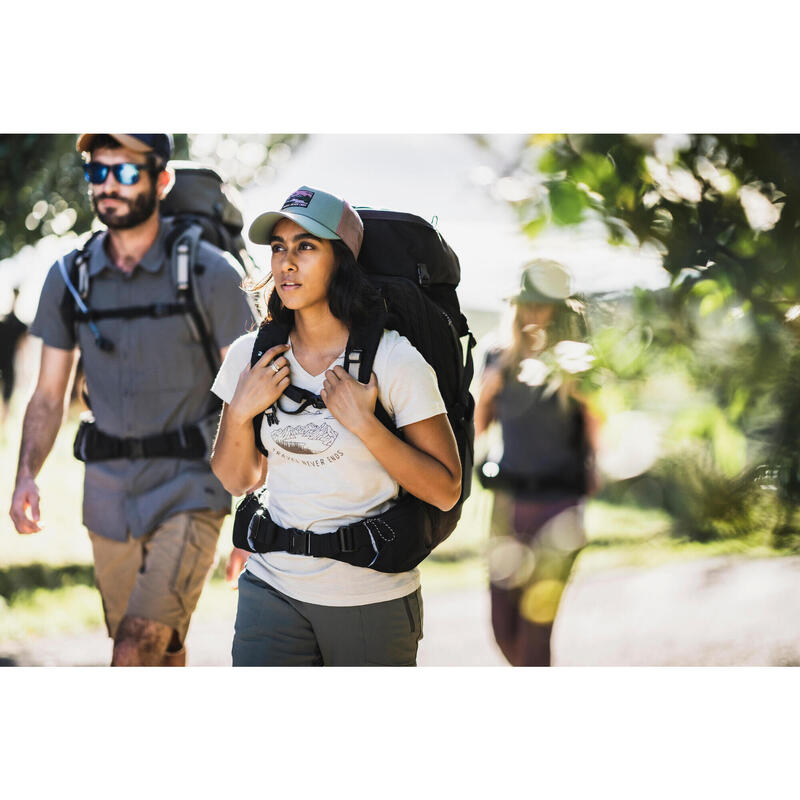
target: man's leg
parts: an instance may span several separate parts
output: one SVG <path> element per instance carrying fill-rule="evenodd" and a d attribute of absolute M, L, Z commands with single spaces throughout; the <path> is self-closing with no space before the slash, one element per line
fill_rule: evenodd
<path fill-rule="evenodd" d="M 92 532 L 88 531 L 93 550 L 95 582 L 101 596 L 108 635 L 114 639 L 125 614 L 129 599 L 144 558 L 143 539 L 133 539 L 129 537 L 126 541 L 116 541 Z"/>
<path fill-rule="evenodd" d="M 184 643 L 190 620 L 208 575 L 213 567 L 220 528 L 225 515 L 218 511 L 199 510 L 177 513 L 145 537 L 143 566 L 138 575 L 127 606 L 126 613 L 115 638 L 114 663 L 119 665 L 184 666 L 186 658 Z"/>
<path fill-rule="evenodd" d="M 120 625 L 115 640 L 111 666 L 161 666 L 174 631 L 170 626 L 155 621 L 133 616 L 125 616 Z"/>
<path fill-rule="evenodd" d="M 146 547 L 151 535 L 138 539 L 129 538 L 123 542 L 108 539 L 90 531 L 89 535 L 93 547 L 96 585 L 101 594 L 108 633 L 116 641 L 111 666 L 143 663 L 158 664 L 153 655 L 154 648 L 163 652 L 160 642 L 166 629 L 168 642 L 174 633 L 171 628 L 150 620 L 125 616 L 128 603 L 139 573 L 144 566 Z M 175 649 L 181 652 L 175 655 L 185 663 L 185 651 L 179 642 Z M 143 655 L 139 656 L 136 641 L 141 641 L 143 645 Z M 176 657 L 168 653 L 161 661 L 168 659 L 174 663 Z M 122 649 L 117 645 L 123 641 Z"/>

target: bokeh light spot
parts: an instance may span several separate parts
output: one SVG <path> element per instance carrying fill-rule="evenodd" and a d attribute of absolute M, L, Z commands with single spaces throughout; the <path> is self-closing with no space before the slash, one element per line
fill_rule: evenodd
<path fill-rule="evenodd" d="M 271 146 L 269 150 L 268 160 L 270 164 L 279 166 L 285 164 L 290 160 L 292 153 L 291 147 L 287 144 L 282 142 L 279 142 Z"/>
<path fill-rule="evenodd" d="M 564 588 L 564 582 L 552 579 L 546 579 L 534 583 L 524 591 L 520 603 L 520 613 L 527 620 L 540 625 L 553 624 Z"/>
<path fill-rule="evenodd" d="M 531 549 L 513 538 L 504 536 L 492 538 L 489 542 L 487 556 L 489 575 L 491 582 L 503 588 L 512 588 L 525 584 L 532 574 L 535 566 L 535 558 Z"/>
<path fill-rule="evenodd" d="M 583 515 L 581 508 L 576 506 L 567 509 L 550 520 L 543 528 L 539 537 L 543 544 L 549 548 L 567 553 L 577 550 L 584 546 L 586 539 L 584 527 L 582 519 Z"/>
<path fill-rule="evenodd" d="M 597 457 L 598 466 L 606 475 L 615 480 L 622 480 L 640 475 L 651 467 L 659 456 L 661 447 L 659 429 L 652 417 L 644 412 L 628 411 L 610 416 L 600 433 Z"/>

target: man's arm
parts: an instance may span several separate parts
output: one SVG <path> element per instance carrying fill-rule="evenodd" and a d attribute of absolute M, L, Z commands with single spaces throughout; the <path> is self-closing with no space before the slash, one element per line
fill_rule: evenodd
<path fill-rule="evenodd" d="M 77 360 L 77 351 L 56 348 L 43 344 L 37 385 L 27 407 L 24 420 L 16 482 L 10 510 L 10 516 L 18 532 L 24 534 L 40 531 L 39 492 L 35 480 L 53 446 L 64 416 Z"/>

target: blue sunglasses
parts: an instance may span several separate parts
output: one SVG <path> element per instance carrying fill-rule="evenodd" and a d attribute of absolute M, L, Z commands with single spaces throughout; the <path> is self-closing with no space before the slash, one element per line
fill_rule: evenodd
<path fill-rule="evenodd" d="M 136 184 L 139 180 L 142 173 L 148 171 L 149 167 L 145 164 L 127 163 L 121 163 L 110 165 L 97 162 L 84 163 L 84 174 L 87 181 L 92 184 L 101 184 L 105 182 L 108 176 L 109 172 L 112 172 L 117 182 L 127 186 Z"/>

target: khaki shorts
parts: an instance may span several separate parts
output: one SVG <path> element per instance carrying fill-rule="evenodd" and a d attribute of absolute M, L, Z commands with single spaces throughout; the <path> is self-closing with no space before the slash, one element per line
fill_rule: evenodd
<path fill-rule="evenodd" d="M 177 513 L 154 530 L 138 539 L 129 538 L 122 543 L 88 531 L 94 553 L 95 580 L 101 595 L 109 635 L 114 638 L 123 616 L 131 616 L 156 621 L 174 629 L 183 644 L 189 623 L 205 582 L 214 564 L 218 535 L 226 513 L 221 511 L 197 510 Z"/>

